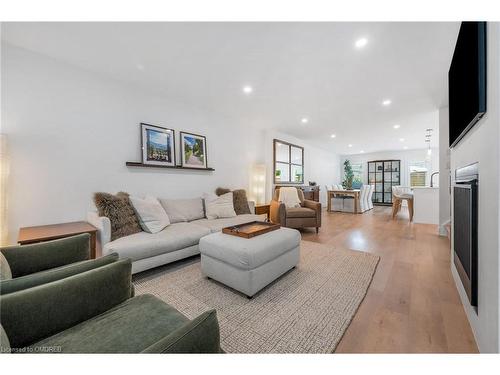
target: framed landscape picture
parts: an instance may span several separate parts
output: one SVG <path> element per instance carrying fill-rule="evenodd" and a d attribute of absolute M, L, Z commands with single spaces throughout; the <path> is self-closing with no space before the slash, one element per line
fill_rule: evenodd
<path fill-rule="evenodd" d="M 180 132 L 181 146 L 181 159 L 183 167 L 198 168 L 207 168 L 207 156 L 206 137 L 199 135 L 184 132 Z"/>
<path fill-rule="evenodd" d="M 167 166 L 175 166 L 175 146 L 174 130 L 148 124 L 142 123 L 141 122 L 142 145 L 142 163 L 145 164 Z"/>

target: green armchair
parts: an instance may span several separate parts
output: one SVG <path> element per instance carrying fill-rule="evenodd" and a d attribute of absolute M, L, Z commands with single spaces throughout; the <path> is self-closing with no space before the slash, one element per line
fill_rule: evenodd
<path fill-rule="evenodd" d="M 2 352 L 42 353 L 221 353 L 219 329 L 215 310 L 207 311 L 192 321 L 188 319 L 175 309 L 152 295 L 142 295 L 131 298 L 133 291 L 131 280 L 131 261 L 127 258 L 107 265 L 52 282 L 0 296 L 1 316 Z"/>
<path fill-rule="evenodd" d="M 89 234 L 82 234 L 76 236 L 50 241 L 27 245 L 6 247 L 0 248 L 1 273 L 0 290 L 0 295 L 6 294 L 54 281 L 112 263 L 118 260 L 118 254 L 113 254 L 94 260 L 90 260 Z"/>

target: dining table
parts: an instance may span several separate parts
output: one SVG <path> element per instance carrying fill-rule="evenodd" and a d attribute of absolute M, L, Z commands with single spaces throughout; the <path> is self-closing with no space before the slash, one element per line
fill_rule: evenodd
<path fill-rule="evenodd" d="M 327 210 L 328 212 L 332 212 L 331 208 L 331 200 L 335 195 L 352 196 L 354 199 L 354 213 L 359 213 L 359 203 L 360 189 L 353 189 L 349 190 L 345 189 L 339 190 L 341 189 L 336 189 L 332 190 L 328 190 L 327 193 Z"/>

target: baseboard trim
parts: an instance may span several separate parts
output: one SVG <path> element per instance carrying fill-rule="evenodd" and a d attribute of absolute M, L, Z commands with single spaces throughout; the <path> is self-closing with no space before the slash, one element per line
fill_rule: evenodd
<path fill-rule="evenodd" d="M 451 224 L 451 219 L 450 219 L 445 222 L 439 225 L 438 226 L 438 232 L 440 236 L 447 237 L 449 236 L 449 232 L 447 228 L 447 226 Z"/>

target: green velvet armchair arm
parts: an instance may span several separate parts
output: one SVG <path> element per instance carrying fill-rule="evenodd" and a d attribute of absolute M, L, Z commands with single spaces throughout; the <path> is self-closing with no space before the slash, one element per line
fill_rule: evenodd
<path fill-rule="evenodd" d="M 130 298 L 132 292 L 131 281 L 131 259 L 124 259 L 113 263 L 57 281 L 16 292 L 0 296 L 1 312 L 0 321 L 10 341 L 10 345 L 13 349 L 22 348 L 67 329 L 98 315 L 112 308 Z"/>
<path fill-rule="evenodd" d="M 0 250 L 6 259 L 12 272 L 12 277 L 14 278 L 77 262 L 90 259 L 90 235 L 86 233 L 75 236 L 51 241 L 25 245 L 12 246 L 0 248 Z"/>
<path fill-rule="evenodd" d="M 15 278 L 8 280 L 4 280 L 0 281 L 0 295 L 4 295 L 51 282 L 82 273 L 118 261 L 119 257 L 117 253 L 113 253 L 106 256 L 96 259 L 78 262 L 44 271 Z"/>
<path fill-rule="evenodd" d="M 215 310 L 211 310 L 202 314 L 193 320 L 188 322 L 154 344 L 144 350 L 143 353 L 221 353 L 220 342 L 220 336 L 219 327 Z"/>

